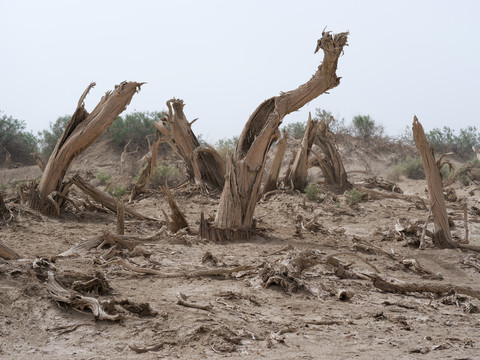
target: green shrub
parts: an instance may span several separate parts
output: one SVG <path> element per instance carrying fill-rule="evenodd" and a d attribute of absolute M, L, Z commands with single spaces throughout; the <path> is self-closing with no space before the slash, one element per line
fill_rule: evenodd
<path fill-rule="evenodd" d="M 107 136 L 111 138 L 116 145 L 123 148 L 131 140 L 131 146 L 135 147 L 138 146 L 143 148 L 147 147 L 146 135 L 156 134 L 156 129 L 153 125 L 153 122 L 161 119 L 166 114 L 163 112 L 153 111 L 155 112 L 135 112 L 125 115 L 124 117 L 120 116 L 114 121 L 107 132 Z"/>
<path fill-rule="evenodd" d="M 322 120 L 326 123 L 331 120 L 330 125 L 329 123 L 329 128 L 333 133 L 337 134 L 341 133 L 346 134 L 344 133 L 349 133 L 349 129 L 345 126 L 345 122 L 343 118 L 341 119 L 334 118 L 331 112 L 321 109 L 317 108 L 315 111 L 315 119 L 320 120 L 318 121 Z"/>
<path fill-rule="evenodd" d="M 166 165 L 161 165 L 163 166 L 156 167 L 149 181 L 149 186 L 152 188 L 157 188 L 166 184 L 170 187 L 178 185 L 182 180 L 182 178 L 179 169 Z"/>
<path fill-rule="evenodd" d="M 313 183 L 306 185 L 304 192 L 305 191 L 306 198 L 309 200 L 316 201 L 319 199 L 320 188 L 317 184 Z"/>
<path fill-rule="evenodd" d="M 436 153 L 441 154 L 453 152 L 456 157 L 462 160 L 468 160 L 474 153 L 472 149 L 472 146 L 480 144 L 480 133 L 478 133 L 476 127 L 469 126 L 465 129 L 461 129 L 458 136 L 455 131 L 448 127 L 444 127 L 441 129 L 435 128 L 425 134 L 428 141 L 434 149 Z"/>
<path fill-rule="evenodd" d="M 373 119 L 368 115 L 356 115 L 352 121 L 354 134 L 361 137 L 366 140 L 368 140 L 374 137 L 382 137 L 384 130 L 383 126 L 377 125 Z"/>
<path fill-rule="evenodd" d="M 99 185 L 106 185 L 106 184 L 111 182 L 112 178 L 112 176 L 111 175 L 104 172 L 99 172 L 96 176 L 97 180 L 99 181 Z"/>
<path fill-rule="evenodd" d="M 49 129 L 44 130 L 38 133 L 40 146 L 42 155 L 45 159 L 48 159 L 55 147 L 58 141 L 63 133 L 65 128 L 71 117 L 70 115 L 65 115 L 57 118 L 54 123 L 50 122 Z"/>
<path fill-rule="evenodd" d="M 422 161 L 420 157 L 411 158 L 413 157 L 407 157 L 404 161 L 400 163 L 395 166 L 393 172 L 397 172 L 411 179 L 425 179 L 425 174 Z"/>
<path fill-rule="evenodd" d="M 237 145 L 239 138 L 238 136 L 235 136 L 229 139 L 222 139 L 218 140 L 215 146 L 215 147 L 217 151 L 225 161 L 228 152 L 230 155 L 234 153 L 236 145 Z"/>
<path fill-rule="evenodd" d="M 126 193 L 126 187 L 124 186 L 112 186 L 108 191 L 109 194 L 115 197 L 121 197 L 125 195 Z"/>
<path fill-rule="evenodd" d="M 26 164 L 34 164 L 35 162 L 31 154 L 32 152 L 37 151 L 37 140 L 33 133 L 25 131 L 26 126 L 24 121 L 18 120 L 4 114 L 0 110 L 0 147 L 1 161 L 5 160 L 6 152 L 7 150 L 11 155 L 13 163 L 20 162 Z"/>
<path fill-rule="evenodd" d="M 302 139 L 306 129 L 306 122 L 294 122 L 296 123 L 291 123 L 283 127 L 285 128 L 286 130 L 293 138 L 298 139 Z"/>
<path fill-rule="evenodd" d="M 345 193 L 345 194 L 347 202 L 350 205 L 355 205 L 362 201 L 363 195 L 363 193 L 359 190 L 357 188 L 353 188 L 349 190 Z"/>

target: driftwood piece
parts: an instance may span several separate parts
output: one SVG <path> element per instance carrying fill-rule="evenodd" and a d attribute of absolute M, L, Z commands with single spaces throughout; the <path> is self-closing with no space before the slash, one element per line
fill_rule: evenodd
<path fill-rule="evenodd" d="M 207 311 L 211 311 L 212 309 L 212 305 L 210 304 L 205 305 L 201 304 L 194 303 L 186 300 L 186 296 L 180 293 L 177 293 L 177 304 L 180 305 L 191 308 L 193 308 Z"/>
<path fill-rule="evenodd" d="M 8 260 L 12 260 L 21 258 L 21 256 L 12 249 L 8 247 L 5 245 L 0 241 L 0 258 L 2 258 Z"/>
<path fill-rule="evenodd" d="M 412 202 L 416 205 L 420 206 L 422 209 L 427 210 L 427 207 L 423 199 L 417 195 L 409 195 L 392 192 L 383 192 L 377 191 L 356 185 L 357 188 L 361 191 L 376 199 L 389 198 L 399 199 Z"/>
<path fill-rule="evenodd" d="M 282 93 L 265 101 L 257 107 L 247 122 L 240 136 L 233 156 L 228 158 L 225 186 L 222 193 L 218 210 L 213 224 L 207 221 L 200 227 L 205 230 L 202 234 L 212 240 L 224 240 L 232 238 L 244 238 L 250 235 L 254 226 L 254 213 L 260 190 L 267 154 L 272 144 L 279 136 L 278 127 L 286 115 L 300 108 L 323 93 L 339 85 L 340 79 L 336 74 L 338 59 L 347 43 L 348 32 L 333 35 L 329 32 L 324 32 L 321 39 L 317 43 L 316 52 L 321 49 L 324 53 L 324 58 L 322 63 L 309 81 L 294 90 Z"/>
<path fill-rule="evenodd" d="M 110 210 L 116 213 L 117 209 L 120 204 L 120 201 L 107 193 L 100 190 L 88 183 L 78 174 L 76 174 L 69 180 L 74 184 L 81 190 L 90 197 L 104 206 Z M 156 221 L 158 219 L 151 218 L 143 215 L 137 212 L 129 207 L 125 206 L 125 213 L 131 216 L 144 220 L 152 220 Z"/>
<path fill-rule="evenodd" d="M 277 143 L 276 148 L 276 152 L 271 164 L 267 175 L 263 185 L 262 194 L 266 194 L 271 191 L 273 191 L 277 189 L 278 178 L 280 171 L 283 158 L 286 150 L 288 137 L 288 132 L 285 128 L 283 131 L 283 137 Z"/>
<path fill-rule="evenodd" d="M 363 180 L 361 184 L 366 188 L 367 188 L 371 189 L 375 187 L 383 189 L 388 191 L 393 192 L 400 194 L 403 194 L 403 191 L 399 188 L 397 184 L 385 180 L 374 176 L 375 177 L 368 178 Z"/>
<path fill-rule="evenodd" d="M 319 124 L 318 130 L 314 139 L 314 144 L 318 146 L 322 150 L 323 156 L 319 156 L 315 154 L 317 163 L 320 167 L 325 178 L 325 183 L 328 185 L 333 185 L 338 186 L 339 190 L 344 191 L 349 189 L 353 186 L 348 181 L 347 176 L 333 132 L 330 130 L 329 126 L 333 118 L 331 117 L 327 123 L 323 118 Z"/>
<path fill-rule="evenodd" d="M 65 257 L 77 255 L 82 254 L 90 250 L 90 249 L 98 247 L 102 242 L 103 241 L 102 236 L 98 236 L 84 242 L 80 243 L 65 251 L 58 255 L 58 257 Z"/>
<path fill-rule="evenodd" d="M 188 223 L 184 214 L 180 209 L 173 198 L 172 194 L 167 186 L 161 186 L 161 190 L 167 198 L 170 207 L 172 211 L 172 217 L 171 221 L 167 218 L 167 222 L 172 233 L 175 233 L 182 229 L 187 228 L 188 233 L 190 231 L 189 228 Z"/>
<path fill-rule="evenodd" d="M 456 247 L 451 236 L 446 207 L 443 192 L 442 176 L 435 160 L 434 151 L 428 142 L 421 124 L 415 115 L 412 126 L 415 144 L 421 156 L 425 172 L 429 196 L 430 208 L 432 210 L 435 229 L 432 239 L 434 245 L 440 248 L 452 248 Z"/>
<path fill-rule="evenodd" d="M 447 284 L 432 282 L 419 282 L 421 283 L 406 282 L 380 274 L 370 274 L 374 286 L 384 291 L 395 293 L 405 294 L 415 292 L 425 292 L 437 294 L 448 294 L 454 292 L 480 299 L 480 291 L 473 289 L 469 287 L 453 285 L 454 284 Z"/>
<path fill-rule="evenodd" d="M 303 191 L 307 185 L 308 158 L 316 135 L 319 124 L 317 120 L 312 120 L 311 113 L 309 113 L 309 116 L 304 134 L 299 148 L 293 161 L 288 168 L 285 177 L 284 184 L 292 186 L 292 189 L 296 190 Z"/>
<path fill-rule="evenodd" d="M 31 153 L 31 154 L 35 160 L 37 164 L 43 173 L 44 169 L 45 171 L 46 164 L 44 160 L 40 157 L 38 153 L 35 152 Z"/>
<path fill-rule="evenodd" d="M 47 163 L 39 185 L 30 192 L 29 204 L 31 208 L 48 215 L 54 215 L 58 212 L 52 201 L 48 201 L 48 196 L 55 191 L 59 194 L 68 195 L 63 192 L 65 186 L 63 179 L 72 161 L 99 138 L 131 101 L 134 94 L 139 91 L 142 83 L 132 82 L 122 82 L 111 92 L 106 93 L 92 112 L 88 113 L 84 106 L 84 100 L 91 88 L 95 86 L 95 82 L 90 84 L 79 99 L 76 110 L 68 123 L 62 135 L 58 141 Z M 61 208 L 64 203 L 64 198 L 54 196 L 53 200 Z"/>
<path fill-rule="evenodd" d="M 184 104 L 183 100 L 173 98 L 167 101 L 167 106 L 169 110 L 168 115 L 161 120 L 153 123 L 163 137 L 163 141 L 168 143 L 181 158 L 184 162 L 186 167 L 187 177 L 199 184 L 206 184 L 215 188 L 222 189 L 225 181 L 225 168 L 222 160 L 219 154 L 212 147 L 202 148 L 197 138 L 191 129 L 191 125 L 196 121 L 188 122 L 183 111 Z"/>

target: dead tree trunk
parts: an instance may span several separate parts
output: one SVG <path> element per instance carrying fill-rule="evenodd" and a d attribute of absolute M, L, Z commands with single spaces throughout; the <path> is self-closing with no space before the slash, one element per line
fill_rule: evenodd
<path fill-rule="evenodd" d="M 311 114 L 309 112 L 309 117 L 304 135 L 301 142 L 301 145 L 292 164 L 290 164 L 285 177 L 285 185 L 291 185 L 293 190 L 303 191 L 307 185 L 308 158 L 318 129 L 318 121 L 311 118 Z"/>
<path fill-rule="evenodd" d="M 207 222 L 200 225 L 201 235 L 215 241 L 220 241 L 231 238 L 248 237 L 254 228 L 254 212 L 260 189 L 267 153 L 274 140 L 279 136 L 278 127 L 286 115 L 300 108 L 323 93 L 339 85 L 340 79 L 336 74 L 338 59 L 347 43 L 348 33 L 341 33 L 333 35 L 329 32 L 324 32 L 318 41 L 315 53 L 322 48 L 324 55 L 324 60 L 310 80 L 296 89 L 271 98 L 263 102 L 250 117 L 241 134 L 232 159 L 228 162 L 225 186 L 222 193 L 218 211 L 213 224 Z"/>
<path fill-rule="evenodd" d="M 323 119 L 320 122 L 319 127 L 314 140 L 314 143 L 322 150 L 323 156 L 316 154 L 314 159 L 313 164 L 319 163 L 318 164 L 321 169 L 325 179 L 325 183 L 328 185 L 333 185 L 338 186 L 339 190 L 344 191 L 351 188 L 352 186 L 348 181 L 346 172 L 336 143 L 334 134 L 330 130 L 329 126 L 331 119 L 326 123 Z"/>
<path fill-rule="evenodd" d="M 276 152 L 272 162 L 263 186 L 262 193 L 264 194 L 270 191 L 276 190 L 277 188 L 278 178 L 281 167 L 282 162 L 287 146 L 288 133 L 284 128 L 282 139 L 277 142 Z"/>
<path fill-rule="evenodd" d="M 188 122 L 183 111 L 184 104 L 182 100 L 173 98 L 167 101 L 167 106 L 169 110 L 168 115 L 161 120 L 154 123 L 155 126 L 160 133 L 164 135 L 165 140 L 184 161 L 188 178 L 195 181 L 198 184 L 206 184 L 214 188 L 222 189 L 225 181 L 225 168 L 222 160 L 219 154 L 211 147 L 202 148 L 197 138 L 191 129 L 191 125 L 198 119 Z"/>
<path fill-rule="evenodd" d="M 20 255 L 10 248 L 5 245 L 0 241 L 0 258 L 7 260 L 19 259 L 20 257 Z"/>
<path fill-rule="evenodd" d="M 35 152 L 31 153 L 31 154 L 34 158 L 37 164 L 43 173 L 44 169 L 45 171 L 46 164 L 44 160 Z"/>
<path fill-rule="evenodd" d="M 65 174 L 73 160 L 99 138 L 131 101 L 134 94 L 138 92 L 142 83 L 132 82 L 123 82 L 111 92 L 106 93 L 92 112 L 88 113 L 84 106 L 84 100 L 88 93 L 95 83 L 90 84 L 79 99 L 76 110 L 67 125 L 48 161 L 38 188 L 30 194 L 30 207 L 48 215 L 57 214 L 56 208 L 62 207 L 65 184 L 62 182 Z"/>
<path fill-rule="evenodd" d="M 184 214 L 180 209 L 173 198 L 168 186 L 161 186 L 161 190 L 167 198 L 167 200 L 172 211 L 171 220 L 169 219 L 167 213 L 163 212 L 171 232 L 175 233 L 182 229 L 186 228 L 188 232 L 190 232 L 186 218 Z"/>
<path fill-rule="evenodd" d="M 434 156 L 434 151 L 428 142 L 421 124 L 415 115 L 412 126 L 414 139 L 417 148 L 421 156 L 425 172 L 429 195 L 430 207 L 433 214 L 435 229 L 432 238 L 434 245 L 440 248 L 455 248 L 456 246 L 453 242 L 451 237 L 443 191 L 442 177 Z"/>

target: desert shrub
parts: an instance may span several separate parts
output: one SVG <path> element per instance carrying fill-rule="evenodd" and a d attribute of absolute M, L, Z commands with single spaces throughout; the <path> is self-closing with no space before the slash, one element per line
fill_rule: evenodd
<path fill-rule="evenodd" d="M 149 186 L 152 188 L 157 188 L 166 184 L 169 186 L 173 186 L 177 185 L 182 181 L 182 177 L 178 169 L 167 165 L 161 165 L 163 166 L 156 167 L 149 181 Z"/>
<path fill-rule="evenodd" d="M 112 186 L 108 191 L 109 194 L 115 197 L 121 197 L 125 195 L 126 193 L 126 187 L 124 186 Z"/>
<path fill-rule="evenodd" d="M 156 134 L 156 129 L 153 125 L 153 122 L 161 119 L 166 114 L 163 112 L 153 111 L 155 112 L 135 112 L 125 115 L 124 117 L 120 116 L 114 121 L 107 132 L 107 136 L 111 138 L 118 147 L 124 147 L 131 140 L 131 146 L 135 147 L 138 146 L 145 149 L 147 146 L 146 135 Z"/>
<path fill-rule="evenodd" d="M 284 129 L 295 139 L 302 139 L 306 129 L 306 122 L 295 122 L 286 125 L 282 128 Z"/>
<path fill-rule="evenodd" d="M 345 126 L 345 121 L 343 118 L 341 119 L 334 118 L 331 112 L 318 108 L 315 111 L 315 119 L 319 120 L 323 120 L 327 123 L 331 118 L 331 121 L 329 125 L 330 130 L 334 133 L 336 134 L 343 133 L 341 134 L 346 134 L 350 132 L 348 128 L 348 127 Z"/>
<path fill-rule="evenodd" d="M 231 155 L 235 150 L 235 148 L 238 142 L 239 138 L 238 136 L 233 136 L 232 138 L 228 139 L 222 139 L 218 140 L 215 146 L 215 147 L 217 151 L 225 161 L 227 154 L 227 153 Z"/>
<path fill-rule="evenodd" d="M 96 176 L 97 180 L 99 181 L 99 185 L 106 185 L 106 184 L 111 182 L 112 178 L 112 176 L 111 175 L 104 172 L 99 172 Z"/>
<path fill-rule="evenodd" d="M 19 162 L 27 164 L 35 164 L 33 157 L 29 154 L 37 150 L 37 139 L 31 132 L 25 131 L 26 126 L 24 121 L 19 120 L 5 114 L 0 111 L 0 147 L 1 161 L 5 160 L 6 152 L 7 150 L 11 155 L 13 162 Z"/>
<path fill-rule="evenodd" d="M 311 183 L 306 186 L 304 190 L 305 192 L 306 198 L 309 200 L 315 201 L 319 199 L 320 188 L 317 184 L 313 183 Z"/>
<path fill-rule="evenodd" d="M 469 127 L 460 130 L 458 135 L 456 135 L 454 130 L 448 127 L 444 127 L 441 129 L 435 128 L 425 134 L 428 141 L 433 147 L 436 153 L 444 154 L 443 153 L 453 152 L 458 159 L 466 160 L 470 158 L 474 153 L 471 146 L 478 146 L 480 143 L 480 133 L 478 133 L 476 127 L 469 126 Z"/>
<path fill-rule="evenodd" d="M 359 190 L 357 188 L 353 188 L 345 192 L 345 194 L 347 203 L 350 205 L 355 205 L 362 201 L 363 195 L 363 193 Z"/>
<path fill-rule="evenodd" d="M 393 171 L 403 175 L 411 179 L 425 179 L 425 173 L 422 161 L 420 157 L 407 157 L 406 159 L 395 166 Z"/>
<path fill-rule="evenodd" d="M 358 115 L 353 118 L 352 122 L 353 128 L 353 133 L 358 136 L 362 137 L 363 139 L 368 140 L 375 137 L 382 137 L 384 130 L 383 126 L 376 124 L 374 120 L 368 115 Z"/>
<path fill-rule="evenodd" d="M 40 147 L 42 156 L 47 160 L 53 151 L 65 128 L 67 123 L 71 119 L 71 115 L 65 115 L 57 118 L 54 123 L 50 122 L 49 129 L 46 129 L 38 133 Z"/>

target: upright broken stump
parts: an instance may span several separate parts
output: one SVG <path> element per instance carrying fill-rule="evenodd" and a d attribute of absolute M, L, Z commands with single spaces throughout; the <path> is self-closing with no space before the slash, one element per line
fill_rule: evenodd
<path fill-rule="evenodd" d="M 171 221 L 168 216 L 164 211 L 164 215 L 168 224 L 169 228 L 172 233 L 175 233 L 182 229 L 186 228 L 188 232 L 189 230 L 188 223 L 184 214 L 180 209 L 174 199 L 171 193 L 169 188 L 166 186 L 161 186 L 161 190 L 166 197 L 172 212 Z"/>
<path fill-rule="evenodd" d="M 443 191 L 442 177 L 439 168 L 435 159 L 433 147 L 428 143 L 422 126 L 415 115 L 412 127 L 415 144 L 421 156 L 425 173 L 429 196 L 430 207 L 433 217 L 435 229 L 432 238 L 433 244 L 439 248 L 455 248 L 456 244 L 452 240 L 444 198 Z"/>
<path fill-rule="evenodd" d="M 321 49 L 324 53 L 323 62 L 309 81 L 292 91 L 284 92 L 261 103 L 250 117 L 241 134 L 233 156 L 228 162 L 225 185 L 221 197 L 217 214 L 213 223 L 205 219 L 200 226 L 203 236 L 218 241 L 234 238 L 241 238 L 248 237 L 254 229 L 254 216 L 255 206 L 258 198 L 266 160 L 266 156 L 271 145 L 279 136 L 278 128 L 285 116 L 290 113 L 297 110 L 323 93 L 339 85 L 340 79 L 336 74 L 338 59 L 347 43 L 348 32 L 333 35 L 329 32 L 324 32 L 318 41 L 315 53 Z"/>

